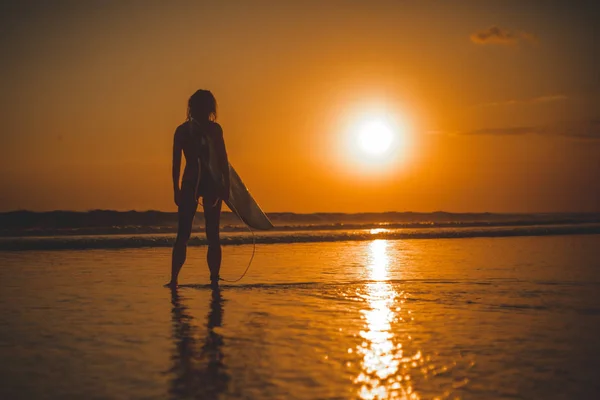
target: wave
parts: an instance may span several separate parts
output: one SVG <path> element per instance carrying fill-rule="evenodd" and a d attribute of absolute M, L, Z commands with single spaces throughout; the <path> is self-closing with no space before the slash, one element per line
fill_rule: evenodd
<path fill-rule="evenodd" d="M 386 228 L 390 229 L 411 228 L 453 228 L 544 225 L 590 223 L 600 223 L 600 213 L 549 213 L 525 214 L 461 213 L 436 212 L 430 213 L 401 212 L 386 212 L 382 213 L 358 213 L 354 214 L 336 213 L 319 213 L 307 214 L 285 213 L 268 213 L 269 217 L 275 226 L 275 231 L 306 231 Z M 31 236 L 128 235 L 157 234 L 175 233 L 177 228 L 177 214 L 157 211 L 129 211 L 96 210 L 85 212 L 60 211 L 44 212 L 18 211 L 0 213 L 0 237 Z M 243 232 L 246 228 L 236 216 L 229 212 L 224 212 L 221 218 L 222 232 Z M 202 213 L 198 213 L 196 217 L 197 225 L 203 225 Z"/>
<path fill-rule="evenodd" d="M 253 236 L 248 234 L 224 234 L 221 239 L 223 245 L 265 244 L 284 244 L 353 241 L 362 241 L 380 239 L 392 240 L 411 239 L 440 239 L 494 237 L 540 236 L 555 235 L 600 234 L 600 224 L 577 224 L 570 225 L 466 228 L 381 229 L 361 230 L 355 230 L 275 232 L 258 233 Z M 106 236 L 69 236 L 47 237 L 16 237 L 0 239 L 0 251 L 49 250 L 117 249 L 160 247 L 172 247 L 174 240 L 174 235 L 136 235 L 132 236 L 122 235 L 108 235 Z M 195 236 L 190 239 L 189 246 L 201 246 L 206 245 L 206 239 L 201 236 Z"/>

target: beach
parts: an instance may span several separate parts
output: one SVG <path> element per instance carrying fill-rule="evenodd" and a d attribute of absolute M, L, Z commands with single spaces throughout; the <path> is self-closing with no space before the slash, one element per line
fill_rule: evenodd
<path fill-rule="evenodd" d="M 600 395 L 597 372 L 600 368 L 600 271 L 599 234 L 583 235 L 440 239 L 384 239 L 257 245 L 255 258 L 245 278 L 234 284 L 224 282 L 216 292 L 209 287 L 204 246 L 191 247 L 176 292 L 161 286 L 168 280 L 170 250 L 166 247 L 93 250 L 0 251 L 0 277 L 3 287 L 0 303 L 1 398 L 67 399 L 262 398 L 310 399 L 375 398 L 442 399 L 503 399 L 507 398 L 592 399 Z M 245 245 L 225 246 L 221 277 L 232 280 L 241 276 L 254 249 Z"/>
<path fill-rule="evenodd" d="M 2 115 L 0 141 L 0 400 L 263 400 L 403 399 L 408 400 L 600 400 L 600 30 L 598 1 L 520 1 L 60 1 L 28 0 L 1 3 L 0 71 Z"/>

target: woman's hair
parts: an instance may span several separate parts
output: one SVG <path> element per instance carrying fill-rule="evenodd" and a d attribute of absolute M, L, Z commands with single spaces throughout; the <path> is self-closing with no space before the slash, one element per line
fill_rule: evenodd
<path fill-rule="evenodd" d="M 188 120 L 192 118 L 198 120 L 208 120 L 215 121 L 217 117 L 217 104 L 214 95 L 210 91 L 199 89 L 189 98 L 188 105 L 187 116 Z"/>

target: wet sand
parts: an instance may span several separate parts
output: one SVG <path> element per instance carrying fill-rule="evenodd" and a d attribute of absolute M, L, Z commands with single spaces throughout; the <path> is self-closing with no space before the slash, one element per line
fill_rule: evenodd
<path fill-rule="evenodd" d="M 76 398 L 279 398 L 447 398 L 480 399 L 501 398 L 591 399 L 600 395 L 597 373 L 600 367 L 600 235 L 570 236 L 421 240 L 383 240 L 348 242 L 260 245 L 247 277 L 238 284 L 223 284 L 219 291 L 209 289 L 204 247 L 191 248 L 181 278 L 182 285 L 175 293 L 161 286 L 168 280 L 169 249 L 0 252 L 0 280 L 4 288 L 0 297 L 0 398 Z M 252 252 L 251 246 L 225 246 L 222 277 L 231 279 L 241 275 Z"/>

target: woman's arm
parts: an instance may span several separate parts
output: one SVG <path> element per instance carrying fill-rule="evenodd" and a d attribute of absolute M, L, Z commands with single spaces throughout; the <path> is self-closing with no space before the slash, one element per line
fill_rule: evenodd
<path fill-rule="evenodd" d="M 172 166 L 172 173 L 174 196 L 175 205 L 179 205 L 180 190 L 179 183 L 181 165 L 182 145 L 181 141 L 182 139 L 178 128 L 174 135 L 173 147 Z"/>

